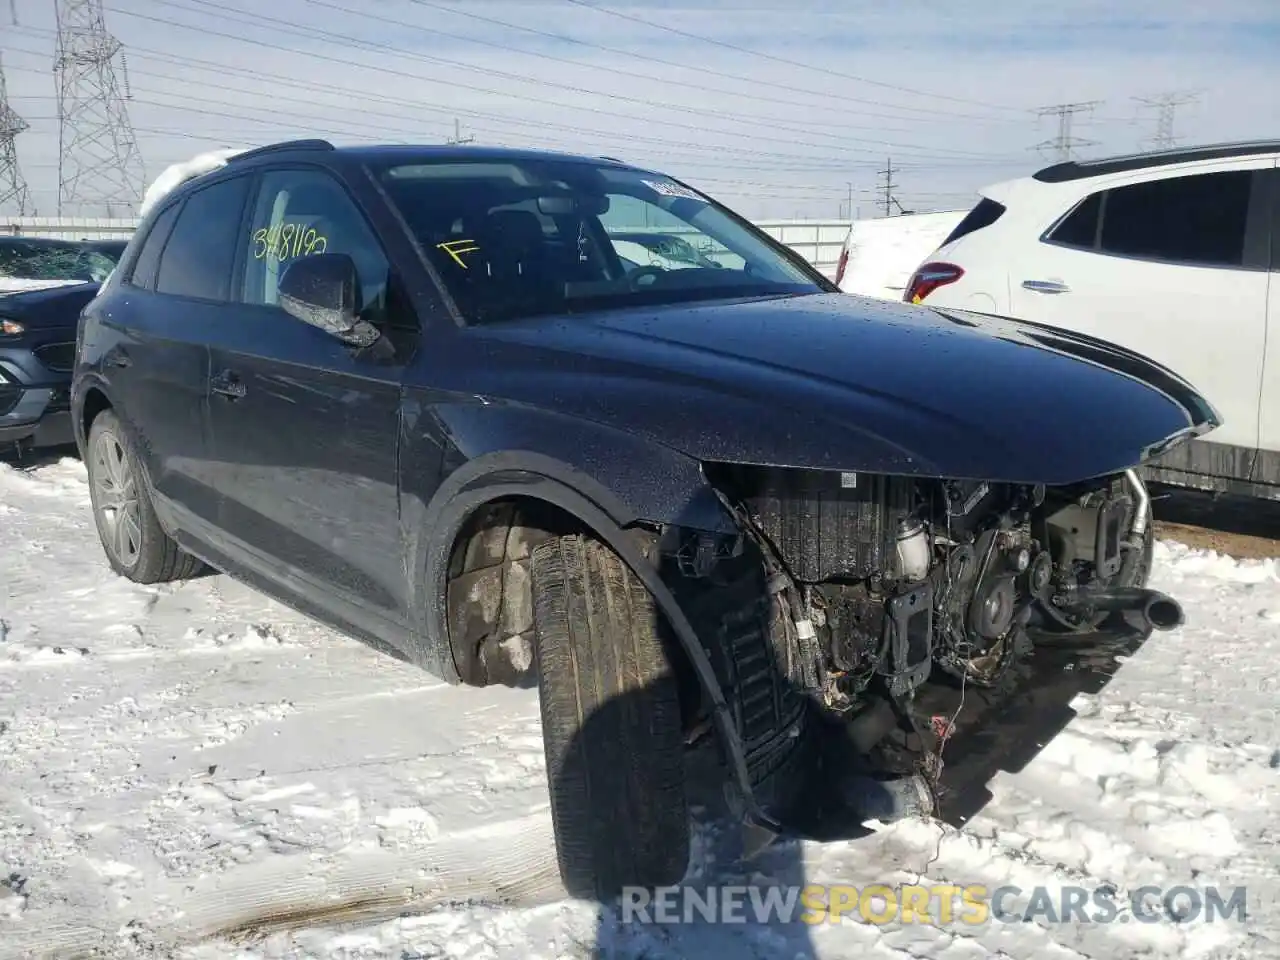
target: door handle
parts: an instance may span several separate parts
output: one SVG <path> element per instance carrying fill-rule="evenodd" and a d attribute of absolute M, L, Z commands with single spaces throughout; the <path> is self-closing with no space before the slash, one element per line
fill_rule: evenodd
<path fill-rule="evenodd" d="M 213 377 L 210 382 L 210 388 L 213 393 L 224 396 L 232 400 L 244 397 L 246 393 L 245 385 L 233 371 L 225 371 Z"/>
<path fill-rule="evenodd" d="M 1069 292 L 1070 289 L 1068 285 L 1061 281 L 1053 280 L 1023 280 L 1021 286 L 1025 289 L 1036 292 L 1053 294 Z"/>

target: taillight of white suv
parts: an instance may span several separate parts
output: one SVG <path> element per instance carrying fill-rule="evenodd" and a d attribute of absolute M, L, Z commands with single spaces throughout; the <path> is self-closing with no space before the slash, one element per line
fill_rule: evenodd
<path fill-rule="evenodd" d="M 941 262 L 927 262 L 919 267 L 911 277 L 903 297 L 906 302 L 918 304 L 938 288 L 954 283 L 964 276 L 964 270 L 956 264 Z"/>
<path fill-rule="evenodd" d="M 839 286 L 842 282 L 843 278 L 848 266 L 849 257 L 848 240 L 842 249 L 838 260 L 834 282 Z"/>

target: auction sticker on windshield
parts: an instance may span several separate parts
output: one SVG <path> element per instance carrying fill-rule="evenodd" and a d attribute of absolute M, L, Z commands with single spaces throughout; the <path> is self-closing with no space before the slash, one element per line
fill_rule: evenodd
<path fill-rule="evenodd" d="M 646 185 L 658 193 L 665 196 L 697 200 L 701 202 L 706 202 L 703 198 L 693 191 L 669 181 L 654 181 L 646 179 L 641 181 Z"/>

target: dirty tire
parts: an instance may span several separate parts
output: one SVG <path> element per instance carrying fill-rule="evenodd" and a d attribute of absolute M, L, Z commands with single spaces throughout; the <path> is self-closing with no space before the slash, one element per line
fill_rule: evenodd
<path fill-rule="evenodd" d="M 88 437 L 86 463 L 95 523 L 109 564 L 116 573 L 134 582 L 148 584 L 188 579 L 201 570 L 202 562 L 183 551 L 162 529 L 157 519 L 141 463 L 132 444 L 113 411 L 105 410 L 94 418 Z M 132 534 L 126 537 L 129 547 L 122 549 L 109 515 L 114 508 L 117 524 L 127 502 Z M 109 452 L 119 459 L 113 470 L 105 467 L 102 455 Z"/>
<path fill-rule="evenodd" d="M 633 572 L 606 545 L 585 536 L 565 536 L 541 544 L 532 552 L 532 581 L 542 723 L 560 875 L 571 896 L 609 901 L 625 886 L 658 886 L 677 883 L 686 873 L 690 848 L 689 814 L 684 781 L 684 752 L 677 679 L 660 638 L 660 617 L 650 594 Z"/>

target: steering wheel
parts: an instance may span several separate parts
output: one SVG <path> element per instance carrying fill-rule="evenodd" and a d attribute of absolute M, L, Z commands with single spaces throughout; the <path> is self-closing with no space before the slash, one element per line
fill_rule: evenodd
<path fill-rule="evenodd" d="M 638 290 L 645 286 L 649 286 L 666 272 L 664 268 L 652 266 L 642 266 L 628 275 L 629 286 L 634 290 Z M 647 277 L 652 278 L 649 283 L 644 283 L 642 278 Z"/>

